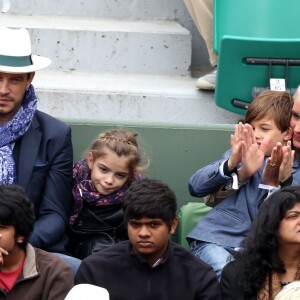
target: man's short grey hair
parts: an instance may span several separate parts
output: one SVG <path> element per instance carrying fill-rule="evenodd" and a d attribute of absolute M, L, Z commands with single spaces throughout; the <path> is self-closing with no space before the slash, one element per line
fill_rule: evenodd
<path fill-rule="evenodd" d="M 298 86 L 295 93 L 294 93 L 293 98 L 295 101 L 295 99 L 300 93 L 300 86 Z"/>

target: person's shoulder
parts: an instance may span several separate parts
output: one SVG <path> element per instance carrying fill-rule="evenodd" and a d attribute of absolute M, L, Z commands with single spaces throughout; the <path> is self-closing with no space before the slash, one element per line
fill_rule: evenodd
<path fill-rule="evenodd" d="M 39 248 L 35 247 L 33 247 L 35 252 L 38 259 L 43 259 L 45 261 L 61 261 L 61 259 L 57 256 L 55 254 L 51 253 Z"/>
<path fill-rule="evenodd" d="M 102 250 L 93 253 L 82 261 L 88 264 L 92 264 L 96 262 L 98 262 L 110 264 L 111 261 L 116 259 L 119 260 L 129 255 L 129 241 L 121 241 Z"/>
<path fill-rule="evenodd" d="M 230 262 L 226 264 L 222 271 L 222 274 L 236 277 L 237 276 L 238 278 L 243 271 L 244 273 L 244 268 L 245 268 L 243 260 L 238 259 L 236 260 L 230 261 Z"/>
<path fill-rule="evenodd" d="M 55 269 L 61 269 L 61 268 L 65 269 L 69 269 L 70 267 L 65 261 L 56 255 L 52 253 L 46 251 L 39 248 L 33 247 L 36 255 L 36 259 L 37 263 L 40 268 L 46 268 L 44 267 L 50 268 L 48 267 Z"/>
<path fill-rule="evenodd" d="M 85 174 L 86 170 L 87 167 L 88 169 L 87 160 L 88 159 L 82 159 L 77 161 L 73 164 L 73 168 L 75 168 L 79 170 L 80 172 L 83 168 Z"/>
<path fill-rule="evenodd" d="M 189 266 L 192 265 L 196 268 L 206 270 L 206 271 L 213 268 L 212 267 L 194 255 L 192 252 L 173 242 L 169 243 L 173 249 L 172 251 L 173 253 L 173 258 L 179 261 L 181 265 L 185 265 Z"/>
<path fill-rule="evenodd" d="M 60 120 L 46 113 L 37 110 L 34 115 L 34 116 L 40 125 L 44 127 L 47 126 L 47 128 L 51 126 L 55 126 L 57 130 L 58 127 L 59 128 L 64 130 L 68 130 L 70 128 L 67 124 Z"/>
<path fill-rule="evenodd" d="M 53 140 L 62 140 L 66 139 L 66 141 L 70 141 L 71 139 L 71 130 L 70 126 L 69 126 L 60 120 L 57 119 L 43 112 L 37 110 L 33 118 L 31 127 L 32 125 L 32 130 L 36 130 L 40 131 L 43 135 L 44 137 L 44 141 L 46 141 L 50 139 Z"/>
<path fill-rule="evenodd" d="M 169 262 L 168 270 L 172 272 L 172 271 L 176 271 L 185 280 L 189 280 L 194 283 L 198 281 L 199 285 L 198 288 L 201 288 L 210 282 L 214 282 L 217 287 L 217 278 L 215 273 L 212 267 L 197 257 L 191 252 L 189 250 L 185 249 L 179 245 L 173 243 L 172 248 L 173 246 L 173 254 Z"/>

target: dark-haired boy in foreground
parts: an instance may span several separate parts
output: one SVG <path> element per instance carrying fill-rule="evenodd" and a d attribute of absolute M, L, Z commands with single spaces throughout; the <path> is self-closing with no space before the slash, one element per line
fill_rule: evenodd
<path fill-rule="evenodd" d="M 216 300 L 221 299 L 217 278 L 211 267 L 201 261 L 191 253 L 180 246 L 169 241 L 170 234 L 174 234 L 178 221 L 176 214 L 177 207 L 175 194 L 162 181 L 147 179 L 143 179 L 139 182 L 133 183 L 125 195 L 123 208 L 125 220 L 128 226 L 129 241 L 121 242 L 102 251 L 95 253 L 83 260 L 75 278 L 75 284 L 87 283 L 99 286 L 108 290 L 111 300 L 139 300 L 143 299 L 164 300 L 197 300 Z"/>
<path fill-rule="evenodd" d="M 55 255 L 34 247 L 28 243 L 28 239 L 33 230 L 35 220 L 33 206 L 27 197 L 24 190 L 20 186 L 12 185 L 0 186 L 0 300 L 18 300 L 22 299 L 27 300 L 63 300 L 74 284 L 72 271 L 69 265 Z"/>

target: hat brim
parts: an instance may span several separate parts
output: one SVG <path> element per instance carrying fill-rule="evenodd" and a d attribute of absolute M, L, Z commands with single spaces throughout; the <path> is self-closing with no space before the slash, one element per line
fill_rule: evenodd
<path fill-rule="evenodd" d="M 40 56 L 34 55 L 31 56 L 33 64 L 29 66 L 19 67 L 6 66 L 0 65 L 0 72 L 9 73 L 28 73 L 36 71 L 44 68 L 50 65 L 51 64 L 51 60 L 48 58 Z"/>

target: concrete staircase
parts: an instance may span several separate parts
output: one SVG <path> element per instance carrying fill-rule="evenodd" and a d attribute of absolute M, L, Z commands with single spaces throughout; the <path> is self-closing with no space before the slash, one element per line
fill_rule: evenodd
<path fill-rule="evenodd" d="M 217 107 L 214 102 L 212 92 L 201 92 L 194 87 L 196 79 L 190 76 L 191 56 L 192 49 L 190 32 L 182 26 L 187 14 L 181 0 L 53 0 L 49 1 L 33 0 L 1 0 L 3 14 L 0 17 L 0 26 L 17 27 L 25 27 L 29 29 L 33 44 L 33 53 L 52 58 L 52 64 L 44 71 L 38 71 L 33 81 L 39 97 L 39 109 L 61 119 L 109 121 L 148 123 L 188 124 L 210 124 L 235 123 L 239 116 Z"/>

